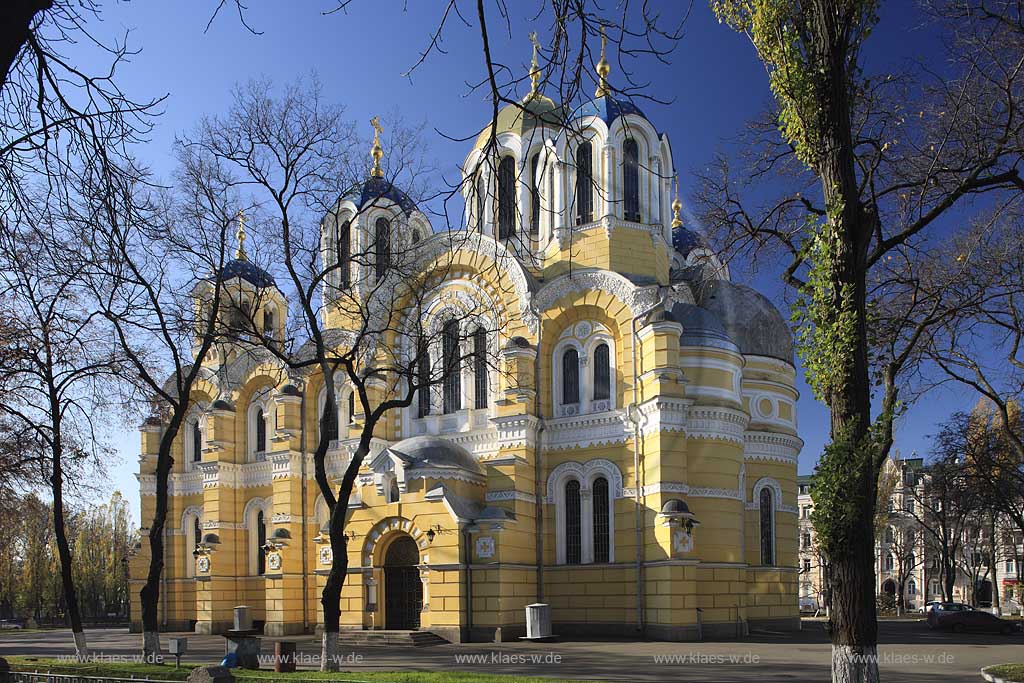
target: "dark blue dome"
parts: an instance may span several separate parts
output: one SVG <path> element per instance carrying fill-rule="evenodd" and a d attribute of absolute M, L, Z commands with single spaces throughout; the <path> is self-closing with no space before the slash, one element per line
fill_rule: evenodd
<path fill-rule="evenodd" d="M 386 199 L 396 203 L 407 216 L 416 209 L 415 203 L 401 190 L 396 187 L 389 181 L 380 177 L 372 176 L 361 185 L 357 185 L 344 194 L 342 198 L 353 202 L 358 210 L 378 199 Z"/>
<path fill-rule="evenodd" d="M 220 278 L 222 281 L 231 279 L 236 277 L 246 281 L 258 288 L 263 288 L 276 286 L 275 279 L 266 271 L 247 260 L 236 258 L 225 265 L 220 274 Z"/>
<path fill-rule="evenodd" d="M 617 118 L 627 115 L 637 115 L 646 119 L 647 118 L 639 108 L 631 102 L 626 100 L 618 100 L 608 96 L 603 96 L 592 100 L 580 106 L 575 113 L 576 119 L 591 116 L 598 116 L 609 128 Z"/>
<path fill-rule="evenodd" d="M 672 243 L 675 250 L 685 257 L 693 250 L 699 248 L 708 248 L 707 242 L 700 234 L 681 226 L 673 229 L 672 234 Z"/>

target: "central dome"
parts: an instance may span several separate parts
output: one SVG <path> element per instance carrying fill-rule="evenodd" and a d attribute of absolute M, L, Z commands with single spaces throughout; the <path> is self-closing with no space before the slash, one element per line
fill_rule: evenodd
<path fill-rule="evenodd" d="M 495 136 L 499 136 L 505 133 L 512 133 L 522 138 L 531 134 L 536 128 L 545 124 L 557 127 L 561 124 L 562 112 L 558 105 L 552 100 L 538 93 L 526 96 L 522 103 L 508 104 L 499 110 L 495 127 Z M 477 137 L 474 147 L 481 148 L 485 146 L 490 138 L 492 130 L 491 125 L 487 125 Z"/>

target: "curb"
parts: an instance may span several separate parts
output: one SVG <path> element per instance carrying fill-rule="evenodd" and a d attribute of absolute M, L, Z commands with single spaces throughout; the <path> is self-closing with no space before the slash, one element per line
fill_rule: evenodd
<path fill-rule="evenodd" d="M 982 678 L 990 683 L 1019 683 L 1014 681 L 1000 677 L 987 673 L 986 669 L 999 665 L 991 665 L 983 668 L 980 671 Z"/>

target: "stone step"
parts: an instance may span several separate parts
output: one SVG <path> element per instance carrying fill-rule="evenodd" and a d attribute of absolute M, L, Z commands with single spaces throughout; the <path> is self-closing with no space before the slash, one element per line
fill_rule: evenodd
<path fill-rule="evenodd" d="M 433 633 L 425 631 L 371 630 L 342 630 L 339 635 L 340 643 L 354 645 L 406 646 L 423 647 L 448 644 L 448 641 Z"/>

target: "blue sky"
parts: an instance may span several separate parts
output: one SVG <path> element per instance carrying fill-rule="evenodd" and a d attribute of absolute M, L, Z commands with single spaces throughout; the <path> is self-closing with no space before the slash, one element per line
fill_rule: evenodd
<path fill-rule="evenodd" d="M 324 15 L 331 2 L 252 3 L 246 20 L 263 35 L 249 33 L 228 6 L 205 34 L 209 13 L 216 3 L 126 2 L 105 4 L 97 35 L 114 38 L 129 30 L 128 44 L 141 50 L 122 71 L 117 82 L 133 98 L 168 96 L 149 142 L 136 153 L 160 177 L 169 178 L 174 166 L 172 147 L 175 134 L 192 129 L 203 115 L 218 115 L 228 108 L 232 86 L 254 77 L 267 77 L 279 85 L 315 73 L 322 83 L 326 99 L 345 105 L 349 119 L 367 124 L 372 115 L 399 112 L 409 124 L 424 123 L 429 157 L 451 180 L 469 145 L 446 140 L 440 133 L 459 138 L 475 133 L 485 124 L 490 108 L 481 93 L 469 94 L 467 85 L 484 77 L 478 29 L 453 21 L 444 36 L 445 54 L 434 54 L 409 78 L 403 76 L 427 45 L 445 4 L 439 0 L 413 2 L 356 0 L 345 13 Z M 653 97 L 672 104 L 639 103 L 650 120 L 671 138 L 683 198 L 694 192 L 693 171 L 708 163 L 717 149 L 729 149 L 730 142 L 770 99 L 764 71 L 747 39 L 718 24 L 705 2 L 697 1 L 686 25 L 686 34 L 668 64 L 637 62 L 635 71 Z M 882 10 L 882 19 L 871 40 L 867 67 L 871 70 L 894 69 L 913 59 L 936 59 L 935 36 L 922 26 L 912 2 L 894 2 Z M 913 451 L 926 452 L 936 423 L 953 411 L 973 404 L 974 398 L 962 390 L 939 389 L 911 409 L 899 424 L 896 445 L 906 457 Z M 545 29 L 526 20 L 540 0 L 523 0 L 508 5 L 522 12 L 508 33 L 496 16 L 490 18 L 492 46 L 500 60 L 526 68 L 530 58 L 529 31 Z M 800 458 L 800 473 L 810 473 L 828 433 L 828 414 L 801 381 L 800 434 L 807 444 Z M 118 460 L 108 464 L 108 493 L 116 488 L 125 493 L 138 515 L 137 462 L 138 436 L 128 428 L 114 437 Z M 756 274 L 734 269 L 734 279 L 754 284 L 782 305 L 776 270 L 765 263 Z M 659 3 L 666 17 L 685 11 L 685 2 L 670 0 Z"/>

